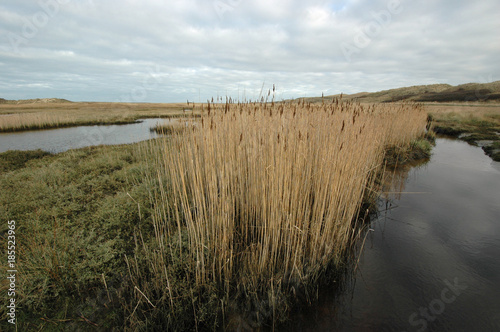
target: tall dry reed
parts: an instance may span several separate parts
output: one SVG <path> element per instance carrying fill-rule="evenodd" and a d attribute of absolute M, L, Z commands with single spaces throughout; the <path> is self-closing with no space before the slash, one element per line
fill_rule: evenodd
<path fill-rule="evenodd" d="M 7 132 L 44 129 L 83 125 L 110 124 L 119 124 L 132 123 L 138 119 L 144 118 L 165 117 L 177 117 L 185 115 L 183 104 L 171 104 L 115 103 L 83 102 L 73 103 L 66 103 L 4 104 L 0 104 L 0 132 Z"/>
<path fill-rule="evenodd" d="M 34 129 L 42 129 L 56 127 L 62 124 L 69 124 L 76 123 L 76 120 L 65 114 L 45 112 L 40 112 L 38 113 L 22 113 L 6 114 L 0 115 L 0 131 L 10 131 Z"/>
<path fill-rule="evenodd" d="M 167 269 L 179 257 L 184 257 L 185 281 L 199 287 L 213 285 L 225 295 L 222 304 L 239 293 L 263 296 L 274 312 L 279 301 L 278 296 L 316 281 L 327 268 L 339 264 L 358 232 L 355 224 L 364 198 L 376 190 L 374 182 L 383 167 L 384 151 L 390 146 L 408 144 L 425 133 L 427 113 L 416 104 L 366 106 L 334 99 L 330 104 L 282 103 L 210 104 L 201 106 L 202 117 L 198 125 L 156 143 L 149 152 L 155 154 L 154 174 L 148 174 L 157 187 L 152 192 L 155 214 L 153 219 L 156 237 L 152 242 L 138 241 L 150 271 L 159 275 L 154 282 L 141 282 L 139 264 L 131 274 L 140 293 L 137 297 L 157 304 L 164 301 L 175 307 L 176 291 L 170 284 Z"/>

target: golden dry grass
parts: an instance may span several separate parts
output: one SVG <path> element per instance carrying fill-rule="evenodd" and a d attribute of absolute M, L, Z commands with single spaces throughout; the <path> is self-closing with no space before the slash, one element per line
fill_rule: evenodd
<path fill-rule="evenodd" d="M 77 125 L 100 124 L 123 123 L 132 122 L 140 118 L 157 117 L 180 116 L 184 115 L 183 109 L 187 106 L 184 104 L 148 104 L 118 103 L 66 103 L 8 104 L 0 104 L 0 132 L 17 131 L 36 129 L 43 129 Z"/>
<path fill-rule="evenodd" d="M 156 155 L 155 173 L 146 176 L 158 185 L 157 191 L 153 191 L 155 242 L 147 247 L 144 241 L 138 240 L 138 252 L 147 257 L 147 269 L 158 275 L 155 281 L 141 282 L 141 263 L 132 259 L 131 277 L 139 290 L 138 301 L 150 300 L 157 304 L 163 301 L 174 308 L 176 300 L 175 291 L 170 285 L 166 267 L 182 256 L 187 282 L 200 287 L 214 286 L 225 294 L 222 305 L 240 293 L 263 299 L 274 310 L 286 310 L 278 307 L 280 294 L 290 295 L 293 290 L 316 281 L 327 268 L 339 265 L 358 232 L 355 222 L 364 198 L 377 192 L 375 178 L 383 169 L 384 153 L 388 146 L 404 145 L 425 134 L 427 113 L 418 105 L 378 105 L 366 107 L 350 102 L 344 103 L 337 100 L 333 104 L 314 105 L 299 103 L 281 103 L 219 104 L 204 106 L 200 125 L 157 141 L 147 153 Z"/>
<path fill-rule="evenodd" d="M 77 119 L 66 114 L 42 112 L 38 112 L 36 113 L 17 113 L 0 115 L 0 131 L 16 131 L 30 129 L 41 129 L 61 126 L 64 125 L 71 125 L 77 123 Z"/>
<path fill-rule="evenodd" d="M 167 123 L 159 123 L 155 126 L 149 129 L 152 131 L 154 131 L 160 134 L 168 135 L 177 134 L 181 134 L 187 130 L 192 130 L 193 126 L 197 125 L 197 118 L 189 117 L 190 118 L 184 117 L 178 117 L 180 118 L 173 119 Z"/>
<path fill-rule="evenodd" d="M 426 108 L 433 120 L 435 129 L 437 127 L 447 129 L 447 132 L 457 135 L 461 133 L 476 134 L 470 139 L 477 140 L 482 138 L 489 139 L 498 140 L 498 136 L 494 133 L 500 133 L 500 105 L 473 105 L 425 105 Z"/>
<path fill-rule="evenodd" d="M 453 105 L 431 104 L 426 104 L 425 107 L 428 112 L 438 119 L 443 118 L 455 118 L 458 120 L 467 119 L 471 119 L 476 118 L 481 120 L 486 119 L 492 118 L 496 118 L 500 117 L 500 104 L 487 104 L 483 105 L 467 104 L 460 105 L 460 104 Z"/>

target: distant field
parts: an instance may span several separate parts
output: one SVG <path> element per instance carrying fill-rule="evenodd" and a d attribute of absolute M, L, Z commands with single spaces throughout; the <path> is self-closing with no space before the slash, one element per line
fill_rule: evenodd
<path fill-rule="evenodd" d="M 179 103 L 162 104 L 158 103 L 110 103 L 88 102 L 71 102 L 67 100 L 54 98 L 22 100 L 7 100 L 0 98 L 0 132 L 4 132 L 43 129 L 81 125 L 131 123 L 140 118 L 157 117 L 170 117 L 181 116 L 185 114 L 184 109 L 192 109 L 193 104 Z M 341 95 L 344 100 L 353 101 L 365 104 L 400 102 L 416 102 L 425 104 L 432 113 L 448 113 L 452 112 L 485 114 L 498 111 L 500 107 L 500 81 L 488 83 L 471 83 L 454 86 L 447 84 L 437 84 L 406 87 L 375 92 L 364 92 L 348 95 Z M 314 103 L 328 102 L 340 95 L 330 95 L 332 96 L 302 98 L 304 101 Z"/>
<path fill-rule="evenodd" d="M 0 103 L 0 132 L 6 132 L 64 127 L 79 125 L 110 124 L 130 123 L 135 121 L 140 118 L 165 117 L 173 117 L 185 115 L 184 109 L 190 109 L 191 105 L 183 103 L 159 104 L 161 103 L 112 103 L 80 102 L 76 103 L 56 100 L 58 102 L 47 102 L 23 103 L 17 104 L 10 102 Z"/>
<path fill-rule="evenodd" d="M 474 104 L 459 103 L 453 104 L 427 103 L 425 106 L 427 110 L 431 113 L 447 114 L 452 113 L 468 114 L 470 115 L 483 116 L 489 114 L 494 114 L 500 112 L 500 103 Z"/>

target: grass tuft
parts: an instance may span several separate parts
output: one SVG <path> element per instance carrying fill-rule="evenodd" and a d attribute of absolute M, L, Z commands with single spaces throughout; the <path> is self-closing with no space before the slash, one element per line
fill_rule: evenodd
<path fill-rule="evenodd" d="M 21 151 L 15 150 L 13 151 L 7 151 L 0 154 L 0 172 L 7 172 L 19 169 L 24 167 L 30 160 L 34 160 L 43 158 L 52 154 L 41 150 L 25 151 Z"/>

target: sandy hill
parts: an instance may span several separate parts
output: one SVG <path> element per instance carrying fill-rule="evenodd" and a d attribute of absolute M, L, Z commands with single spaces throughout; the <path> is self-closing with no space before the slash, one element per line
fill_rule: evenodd
<path fill-rule="evenodd" d="M 0 104 L 37 104 L 44 103 L 42 104 L 51 103 L 68 103 L 72 101 L 70 101 L 65 99 L 55 98 L 42 98 L 22 100 L 8 100 L 1 98 L 0 99 Z"/>
<path fill-rule="evenodd" d="M 405 100 L 421 102 L 465 102 L 478 101 L 482 102 L 495 101 L 500 101 L 500 81 L 488 83 L 470 83 L 454 86 L 447 84 L 441 84 L 425 85 L 406 87 L 375 92 L 364 92 L 348 95 L 343 94 L 343 98 L 369 103 L 402 101 Z M 322 97 L 309 97 L 304 100 L 312 102 L 321 102 Z M 323 97 L 328 100 L 340 95 L 331 95 Z"/>

